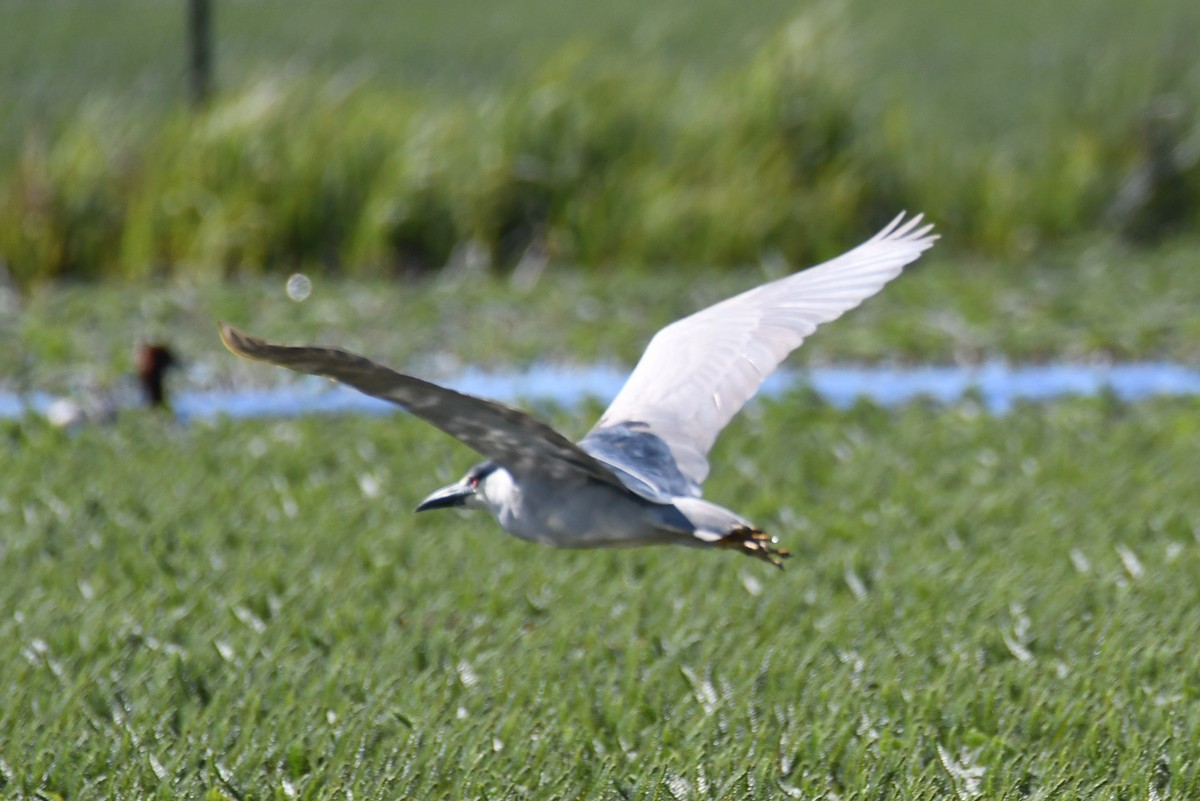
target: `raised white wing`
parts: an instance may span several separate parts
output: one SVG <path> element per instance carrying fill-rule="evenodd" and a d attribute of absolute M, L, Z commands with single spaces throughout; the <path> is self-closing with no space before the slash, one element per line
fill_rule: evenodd
<path fill-rule="evenodd" d="M 720 432 L 786 356 L 822 323 L 835 319 L 876 293 L 933 244 L 932 225 L 920 226 L 921 214 L 905 221 L 903 213 L 871 239 L 852 250 L 825 263 L 757 287 L 670 324 L 655 335 L 629 379 L 594 428 L 593 433 L 619 424 L 657 436 L 668 445 L 683 475 L 700 484 L 708 474 L 707 454 Z"/>

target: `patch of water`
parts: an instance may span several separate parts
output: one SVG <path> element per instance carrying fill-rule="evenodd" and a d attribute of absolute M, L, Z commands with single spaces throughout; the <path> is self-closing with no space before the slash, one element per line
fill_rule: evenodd
<path fill-rule="evenodd" d="M 1054 364 L 1027 366 L 994 362 L 976 366 L 863 367 L 833 366 L 774 373 L 764 385 L 760 394 L 778 395 L 799 385 L 807 386 L 830 403 L 843 408 L 863 398 L 885 406 L 896 406 L 924 398 L 950 403 L 974 392 L 990 412 L 1002 414 L 1019 401 L 1042 401 L 1070 395 L 1088 396 L 1107 391 L 1128 402 L 1162 395 L 1200 395 L 1200 371 L 1174 363 L 1138 363 L 1107 365 Z M 304 378 L 277 388 L 180 392 L 172 401 L 177 414 L 183 419 L 220 417 L 279 417 L 326 413 L 391 413 L 397 407 L 318 378 Z M 446 384 L 458 390 L 508 403 L 546 401 L 570 408 L 592 398 L 605 403 L 617 394 L 629 373 L 612 366 L 577 367 L 544 365 L 513 372 L 490 372 L 471 368 Z M 43 413 L 55 398 L 42 392 L 23 396 L 0 392 L 0 418 L 18 417 L 29 409 Z"/>

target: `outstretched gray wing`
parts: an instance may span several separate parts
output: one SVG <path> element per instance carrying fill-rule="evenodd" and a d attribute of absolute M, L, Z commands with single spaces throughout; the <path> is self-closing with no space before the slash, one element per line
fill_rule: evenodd
<path fill-rule="evenodd" d="M 246 334 L 222 322 L 219 333 L 227 348 L 237 355 L 301 372 L 327 377 L 348 385 L 364 393 L 396 404 L 467 445 L 478 453 L 517 475 L 538 472 L 565 480 L 585 477 L 621 487 L 626 486 L 611 470 L 547 425 L 522 412 L 496 402 L 457 392 L 395 371 L 355 354 L 336 348 L 274 345 Z"/>
<path fill-rule="evenodd" d="M 920 227 L 921 214 L 905 222 L 902 213 L 872 239 L 831 261 L 744 292 L 669 325 L 655 335 L 626 384 L 584 442 L 608 428 L 622 425 L 657 436 L 669 447 L 682 474 L 699 485 L 708 474 L 707 454 L 722 429 L 787 355 L 821 324 L 835 319 L 877 292 L 937 239 L 929 234 L 933 226 Z"/>

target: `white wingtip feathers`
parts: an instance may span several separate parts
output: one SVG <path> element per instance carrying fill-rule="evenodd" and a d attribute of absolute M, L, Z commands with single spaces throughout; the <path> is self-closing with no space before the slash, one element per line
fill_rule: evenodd
<path fill-rule="evenodd" d="M 909 242 L 920 245 L 923 251 L 932 245 L 941 236 L 929 233 L 934 229 L 933 224 L 928 223 L 918 228 L 924 218 L 923 213 L 918 213 L 905 221 L 907 213 L 902 211 L 886 226 L 869 241 L 874 242 L 880 241 Z"/>

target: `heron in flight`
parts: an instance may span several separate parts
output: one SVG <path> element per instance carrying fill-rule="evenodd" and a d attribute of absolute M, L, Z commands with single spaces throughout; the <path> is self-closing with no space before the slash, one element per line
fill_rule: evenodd
<path fill-rule="evenodd" d="M 670 324 L 655 335 L 625 385 L 590 432 L 577 444 L 524 412 L 493 401 L 461 393 L 388 368 L 339 348 L 273 345 L 222 323 L 219 331 L 226 347 L 242 357 L 336 380 L 370 395 L 396 404 L 472 448 L 487 460 L 471 468 L 460 481 L 431 493 L 415 511 L 460 507 L 486 509 L 512 535 L 542 544 L 576 548 L 673 544 L 731 549 L 781 566 L 788 552 L 743 516 L 702 498 L 701 485 L 710 471 L 707 455 L 721 431 L 788 354 L 822 323 L 835 319 L 881 289 L 937 240 L 918 215 L 906 221 L 902 213 L 870 240 L 828 262 L 751 289 Z"/>

